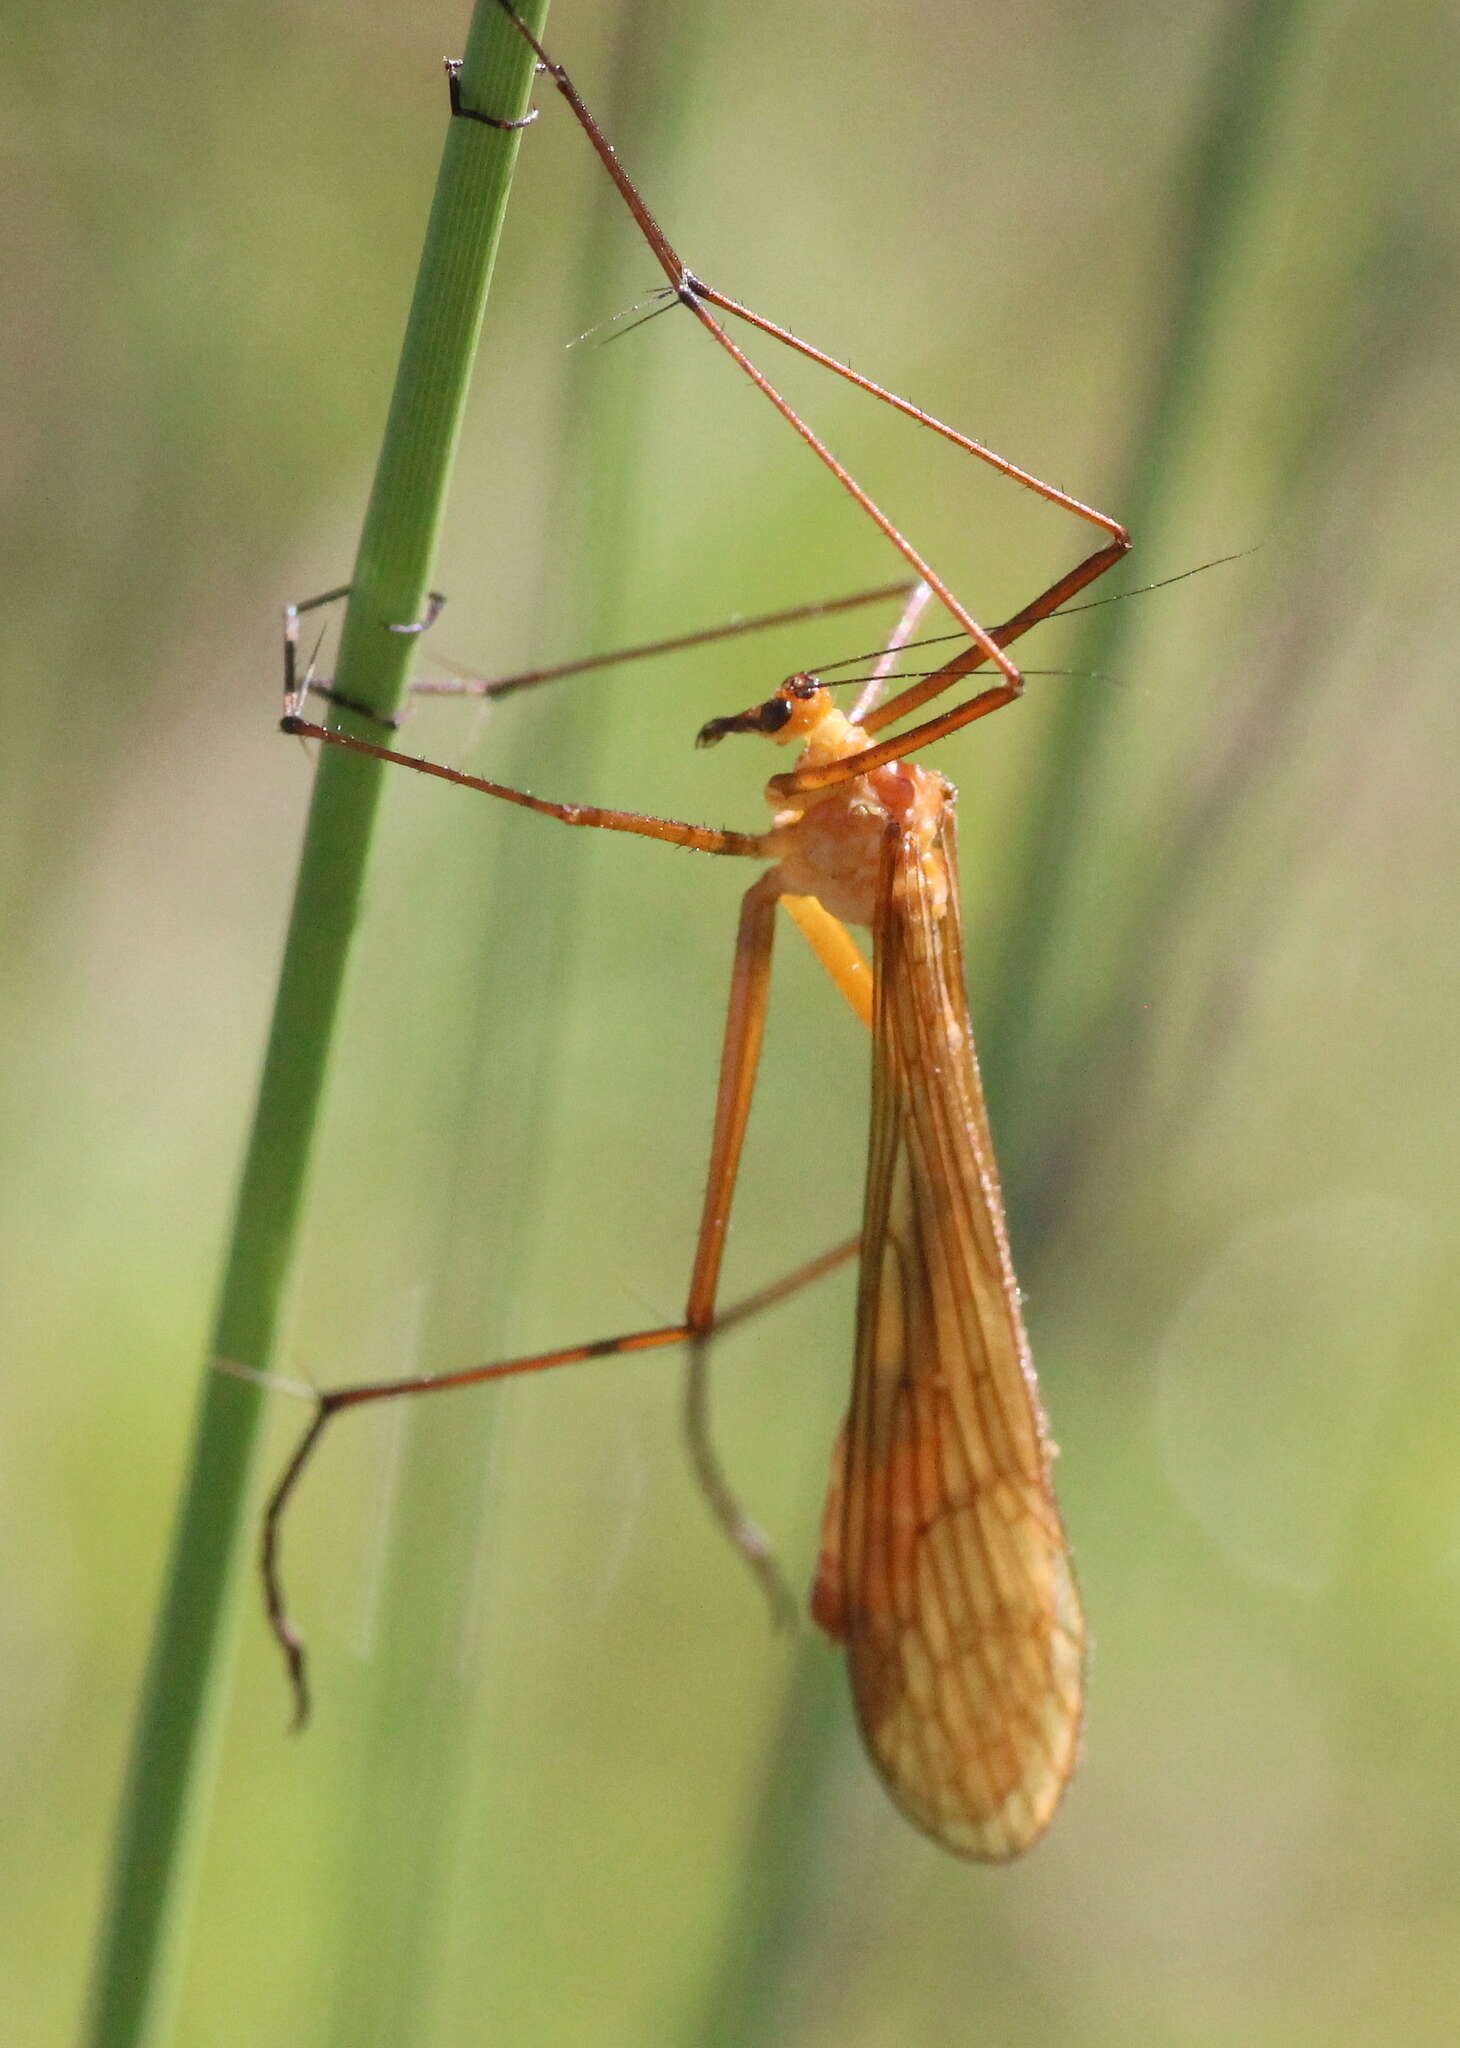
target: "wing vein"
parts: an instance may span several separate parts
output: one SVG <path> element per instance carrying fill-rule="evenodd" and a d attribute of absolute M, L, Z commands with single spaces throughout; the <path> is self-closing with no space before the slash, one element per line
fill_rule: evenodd
<path fill-rule="evenodd" d="M 961 1855 L 1001 1859 L 1029 1845 L 1046 1827 L 1076 1761 L 1082 1703 L 1083 1625 L 1049 1472 L 1049 1448 L 1025 1336 L 965 996 L 950 802 L 931 849 L 909 834 L 889 832 L 875 930 L 872 1109 L 855 1377 L 836 1505 L 837 1604 L 863 1736 L 896 1801 L 915 1822 Z"/>

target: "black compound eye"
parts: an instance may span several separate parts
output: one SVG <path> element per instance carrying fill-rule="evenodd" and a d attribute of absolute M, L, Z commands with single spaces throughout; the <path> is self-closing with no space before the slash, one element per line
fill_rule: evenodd
<path fill-rule="evenodd" d="M 768 735 L 773 735 L 784 728 L 792 716 L 792 704 L 786 697 L 777 697 L 767 701 L 762 708 L 758 721 L 760 730 Z"/>

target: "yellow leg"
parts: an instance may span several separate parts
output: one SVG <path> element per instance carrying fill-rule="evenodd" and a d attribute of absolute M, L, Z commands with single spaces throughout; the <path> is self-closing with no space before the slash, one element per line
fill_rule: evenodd
<path fill-rule="evenodd" d="M 872 969 L 844 924 L 829 913 L 816 897 L 783 895 L 780 902 L 802 931 L 815 954 L 863 1024 L 871 1028 L 873 984 Z"/>

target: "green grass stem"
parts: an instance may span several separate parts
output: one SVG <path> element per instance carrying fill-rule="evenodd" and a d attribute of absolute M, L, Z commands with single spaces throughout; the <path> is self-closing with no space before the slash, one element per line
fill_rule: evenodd
<path fill-rule="evenodd" d="M 1132 534 L 1137 565 L 1162 563 L 1161 531 L 1181 485 L 1187 435 L 1198 418 L 1216 351 L 1224 336 L 1223 310 L 1271 159 L 1273 124 L 1283 104 L 1288 59 L 1301 29 L 1306 0 L 1237 0 L 1216 32 L 1218 47 L 1178 180 L 1162 344 L 1143 372 L 1143 396 L 1131 418 L 1124 461 L 1109 498 Z M 1087 1005 L 1077 1005 L 1067 1026 L 1054 990 L 1065 990 L 1074 940 L 1072 895 L 1086 869 L 1089 833 L 1113 770 L 1109 736 L 1120 695 L 1104 686 L 1066 689 L 1036 768 L 1037 784 L 1021 812 L 1009 899 L 1015 906 L 980 1036 L 1002 1128 L 1012 1136 L 1006 1185 L 1014 1212 L 1043 1177 L 1040 1162 L 1058 1132 L 1061 1111 L 1052 1072 L 1071 1045 L 1088 1043 L 1096 1027 Z M 1090 615 L 1072 666 L 1097 675 L 1121 671 L 1124 651 L 1140 628 L 1139 604 L 1108 604 Z"/>
<path fill-rule="evenodd" d="M 352 945 L 381 785 L 380 766 L 332 751 L 319 763 L 280 982 L 192 1450 L 139 1715 L 100 1941 L 88 2038 L 93 2048 L 132 2048 L 168 2038 L 182 1976 L 194 1874 L 217 1751 L 238 1593 L 251 1555 L 254 1508 L 252 1477 L 264 1401 L 262 1386 L 213 1370 L 214 1358 L 266 1374 L 280 1332 L 317 1119 Z M 345 616 L 337 674 L 341 690 L 387 714 L 399 703 L 416 642 L 384 628 L 420 616 L 430 578 L 449 475 L 517 149 L 517 135 L 455 121 L 449 126 L 398 374 Z M 462 90 L 467 103 L 516 116 L 526 107 L 532 78 L 532 57 L 495 0 L 479 0 L 465 53 Z M 523 15 L 538 27 L 546 5 L 525 0 Z"/>

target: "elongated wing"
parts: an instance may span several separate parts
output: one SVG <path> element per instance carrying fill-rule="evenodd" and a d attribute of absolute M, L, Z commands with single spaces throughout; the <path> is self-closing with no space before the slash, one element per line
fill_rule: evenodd
<path fill-rule="evenodd" d="M 898 1805 L 928 1833 L 962 1856 L 999 1859 L 1018 1854 L 1045 1829 L 1076 1761 L 1081 1723 L 1084 1627 L 1049 1472 L 1050 1454 L 1014 1278 L 964 989 L 952 813 L 945 809 L 935 850 L 925 857 L 909 835 L 888 842 L 875 936 L 874 1079 L 855 1374 L 850 1411 L 829 1498 L 813 1613 L 847 1647 L 858 1717 L 871 1755 Z"/>

